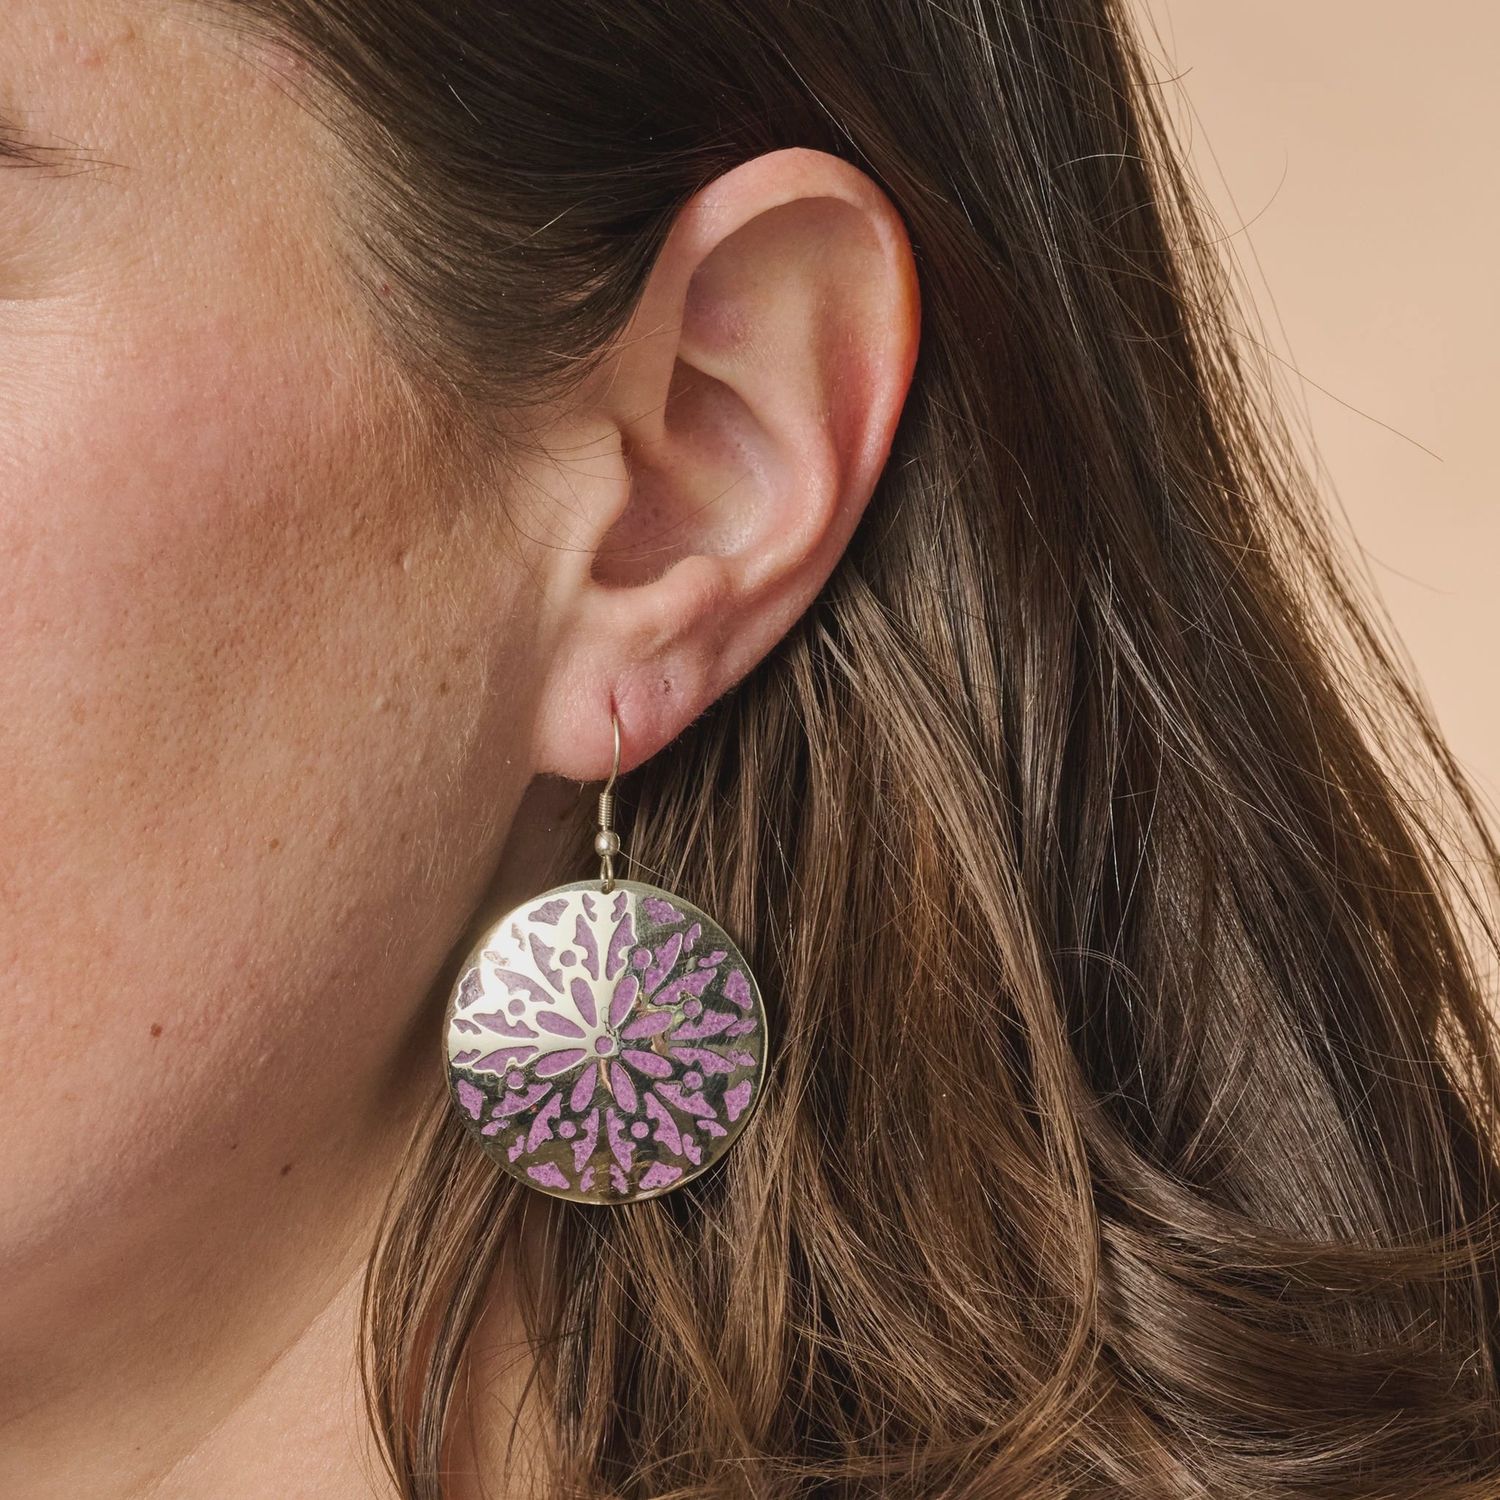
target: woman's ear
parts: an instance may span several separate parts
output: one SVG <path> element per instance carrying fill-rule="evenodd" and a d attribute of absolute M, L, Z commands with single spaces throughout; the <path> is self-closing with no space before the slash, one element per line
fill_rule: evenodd
<path fill-rule="evenodd" d="M 551 516 L 529 510 L 526 532 L 558 539 L 535 553 L 544 571 L 547 658 L 532 741 L 533 770 L 585 782 L 607 775 L 612 757 L 611 706 L 621 725 L 622 770 L 639 763 L 666 744 L 768 653 L 812 601 L 846 546 L 884 466 L 914 368 L 920 330 L 917 278 L 905 227 L 890 201 L 867 174 L 831 154 L 796 147 L 764 154 L 723 174 L 694 195 L 672 227 L 624 337 L 565 417 L 550 425 L 523 480 Z"/>

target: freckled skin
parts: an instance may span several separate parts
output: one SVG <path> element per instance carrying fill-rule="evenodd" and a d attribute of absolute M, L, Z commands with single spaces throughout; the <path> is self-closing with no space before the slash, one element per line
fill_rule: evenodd
<path fill-rule="evenodd" d="M 430 1081 L 409 1055 L 426 1041 L 436 1078 L 438 1013 L 419 1039 L 411 1017 L 487 881 L 524 780 L 506 725 L 524 720 L 532 692 L 526 565 L 499 526 L 453 538 L 458 496 L 403 426 L 400 388 L 364 325 L 334 260 L 328 141 L 265 70 L 176 5 L 9 0 L 0 9 L 0 85 L 28 132 L 79 142 L 100 165 L 76 174 L 0 173 L 0 1103 L 0 1418 L 67 1373 L 58 1322 L 110 1330 L 128 1347 L 118 1288 L 153 1286 L 165 1264 L 209 1306 L 255 1245 L 268 1267 L 343 1252 L 321 1240 L 330 1203 L 359 1225 L 366 1197 L 383 1190 L 417 1087 Z M 240 1335 L 250 1365 L 297 1323 L 299 1307 L 275 1305 Z"/>
<path fill-rule="evenodd" d="M 610 767 L 610 705 L 621 713 L 623 775 L 668 743 L 770 650 L 824 584 L 875 486 L 917 357 L 916 273 L 895 207 L 849 162 L 798 148 L 764 154 L 707 185 L 674 225 L 615 359 L 565 412 L 526 411 L 521 474 L 464 459 L 427 428 L 344 276 L 342 149 L 297 102 L 290 60 L 211 23 L 198 0 L 2 0 L 0 98 L 25 137 L 68 144 L 76 172 L 0 171 L 0 1497 L 30 1500 L 385 1496 L 352 1375 L 361 1269 L 419 1107 L 444 1101 L 440 1032 L 451 958 L 475 915 L 507 911 L 560 871 L 557 816 Z M 519 1307 L 501 1279 L 479 1341 L 490 1356 L 524 1346 Z M 662 572 L 630 562 L 630 546 L 670 521 L 681 556 Z M 475 1429 L 496 1476 L 516 1474 L 504 1419 Z M 519 1249 L 548 1275 L 547 1218 L 528 1212 Z M 505 1357 L 511 1403 L 531 1394 L 524 1358 Z"/>

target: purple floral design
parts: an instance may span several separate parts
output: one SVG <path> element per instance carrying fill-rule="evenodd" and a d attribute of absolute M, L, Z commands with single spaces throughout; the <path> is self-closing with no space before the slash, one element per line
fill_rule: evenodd
<path fill-rule="evenodd" d="M 562 888 L 504 918 L 460 981 L 449 1016 L 448 1043 L 451 1087 L 463 1119 L 508 1167 L 534 1185 L 563 1196 L 601 1201 L 653 1195 L 686 1180 L 712 1163 L 742 1126 L 758 1091 L 763 1068 L 765 1016 L 745 961 L 722 931 L 688 904 L 632 882 L 619 881 L 609 894 L 590 881 Z"/>

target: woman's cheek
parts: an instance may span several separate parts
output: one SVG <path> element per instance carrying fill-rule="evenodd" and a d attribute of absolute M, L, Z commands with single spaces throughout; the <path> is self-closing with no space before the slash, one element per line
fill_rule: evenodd
<path fill-rule="evenodd" d="M 266 1137 L 266 1106 L 303 1095 L 325 1061 L 312 1039 L 337 1034 L 340 1011 L 360 1007 L 370 1025 L 350 1025 L 340 1047 L 348 1059 L 381 1041 L 379 1018 L 415 976 L 373 959 L 412 898 L 429 813 L 424 789 L 451 783 L 438 724 L 411 710 L 422 691 L 420 598 L 430 551 L 381 477 L 380 453 L 369 446 L 368 384 L 282 334 L 220 318 L 82 337 L 51 309 L 30 346 L 48 373 L 0 417 L 0 554 L 7 564 L 0 613 L 0 923 L 0 1178 L 39 1214 L 52 1182 L 89 1182 L 107 1162 L 103 1192 L 127 1191 L 182 1143 Z M 28 1170 L 41 1152 L 49 1164 L 44 1180 Z"/>

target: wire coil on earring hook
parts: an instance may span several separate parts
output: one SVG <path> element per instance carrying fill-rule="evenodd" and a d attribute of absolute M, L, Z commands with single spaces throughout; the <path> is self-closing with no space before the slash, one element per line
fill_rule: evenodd
<path fill-rule="evenodd" d="M 598 796 L 598 829 L 593 846 L 601 859 L 601 892 L 610 893 L 614 888 L 614 856 L 620 852 L 621 844 L 619 835 L 613 826 L 615 795 L 613 790 L 619 773 L 620 751 L 620 723 L 611 705 L 611 715 L 613 734 L 613 764 L 609 778 Z"/>

